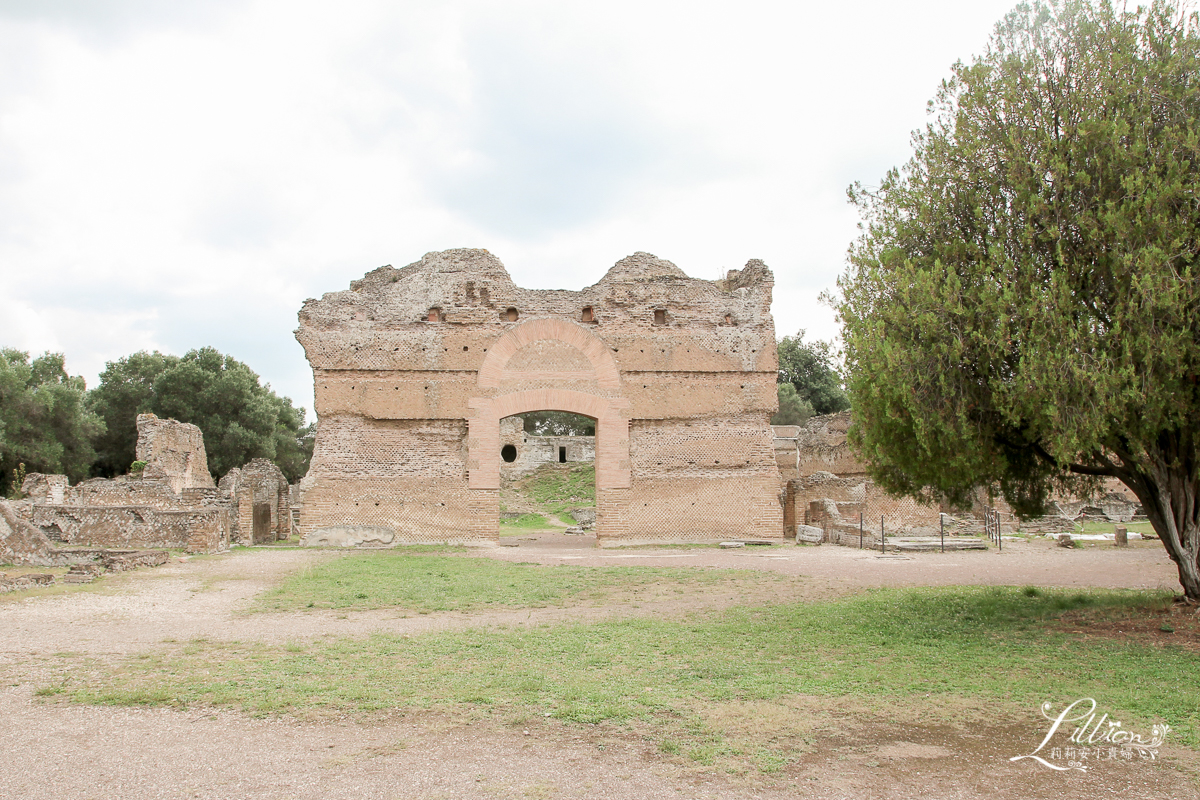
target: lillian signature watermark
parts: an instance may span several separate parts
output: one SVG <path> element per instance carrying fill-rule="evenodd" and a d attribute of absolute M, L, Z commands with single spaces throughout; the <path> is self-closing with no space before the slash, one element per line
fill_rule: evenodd
<path fill-rule="evenodd" d="M 1148 737 L 1124 729 L 1121 722 L 1110 718 L 1107 713 L 1097 714 L 1097 702 L 1091 698 L 1083 698 L 1068 705 L 1055 715 L 1053 702 L 1041 704 L 1040 712 L 1051 724 L 1041 743 L 1030 753 L 1010 758 L 1012 762 L 1031 759 L 1055 771 L 1087 771 L 1089 763 L 1118 760 L 1130 761 L 1134 759 L 1155 760 L 1170 728 L 1167 724 L 1154 724 Z"/>

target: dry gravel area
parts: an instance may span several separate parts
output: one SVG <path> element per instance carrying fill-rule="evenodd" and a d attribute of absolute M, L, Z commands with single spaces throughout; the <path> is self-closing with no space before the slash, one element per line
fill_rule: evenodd
<path fill-rule="evenodd" d="M 661 754 L 635 727 L 586 726 L 539 719 L 518 726 L 429 715 L 365 715 L 329 719 L 255 718 L 229 711 L 91 707 L 39 700 L 32 691 L 58 652 L 118 657 L 197 637 L 278 642 L 325 636 L 361 636 L 380 631 L 417 633 L 471 625 L 513 625 L 639 614 L 670 614 L 755 601 L 756 596 L 716 594 L 582 607 L 403 616 L 395 611 L 244 614 L 248 602 L 285 576 L 335 554 L 318 551 L 265 548 L 173 562 L 58 594 L 0 598 L 0 798 L 849 798 L 1010 798 L 1049 797 L 1200 798 L 1200 760 L 1194 751 L 1167 746 L 1156 762 L 1098 763 L 1086 773 L 1061 774 L 1009 757 L 1031 750 L 1042 732 L 1038 725 L 989 720 L 966 710 L 961 725 L 923 723 L 921 709 L 898 709 L 885 720 L 820 698 L 794 698 L 786 708 L 763 709 L 763 715 L 819 710 L 845 722 L 823 730 L 817 746 L 792 768 L 775 774 L 724 774 Z M 1175 571 L 1158 542 L 1136 543 L 1125 551 L 1103 546 L 1068 551 L 1040 541 L 1006 543 L 1003 552 L 922 553 L 900 559 L 837 546 L 777 548 L 599 550 L 585 537 L 543 533 L 481 554 L 511 561 L 592 565 L 700 566 L 763 570 L 801 578 L 777 588 L 764 583 L 765 600 L 812 599 L 840 595 L 868 586 L 974 584 L 1177 589 Z"/>

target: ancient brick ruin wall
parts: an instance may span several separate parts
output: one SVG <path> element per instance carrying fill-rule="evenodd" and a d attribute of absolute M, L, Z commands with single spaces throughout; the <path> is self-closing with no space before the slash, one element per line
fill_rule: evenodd
<path fill-rule="evenodd" d="M 597 284 L 577 292 L 525 290 L 516 286 L 498 260 L 482 249 L 432 253 L 405 269 L 379 268 L 346 290 L 305 302 L 297 335 L 314 370 L 318 432 L 312 466 L 303 484 L 302 533 L 346 525 L 379 526 L 395 531 L 399 541 L 497 541 L 502 418 L 535 410 L 569 411 L 596 419 L 597 533 L 600 543 L 781 537 L 779 481 L 768 420 L 776 405 L 776 353 L 770 306 L 773 277 L 759 261 L 718 281 L 692 280 L 674 265 L 641 252 L 619 262 Z"/>
<path fill-rule="evenodd" d="M 795 445 L 797 453 L 795 477 L 803 477 L 818 472 L 827 472 L 843 477 L 866 475 L 866 471 L 856 454 L 851 450 L 847 440 L 847 432 L 851 422 L 851 411 L 845 411 L 833 414 L 813 416 L 804 426 L 780 426 L 780 430 L 785 427 L 792 427 L 795 431 Z"/>
<path fill-rule="evenodd" d="M 146 414 L 137 417 L 138 436 L 137 457 L 147 464 L 141 474 L 120 476 L 113 479 L 91 479 L 71 487 L 64 475 L 29 474 L 21 488 L 29 498 L 18 506 L 19 512 L 49 538 L 62 545 L 98 547 L 154 547 L 183 549 L 189 552 L 215 552 L 228 549 L 234 517 L 228 506 L 237 504 L 239 498 L 219 493 L 208 471 L 206 452 L 199 427 Z M 288 485 L 279 473 L 282 490 L 275 486 L 273 511 L 279 507 L 281 494 L 286 498 Z M 268 472 L 259 466 L 257 472 Z"/>
<path fill-rule="evenodd" d="M 169 419 L 160 419 L 153 414 L 138 414 L 136 421 L 138 436 L 136 446 L 136 459 L 146 463 L 143 478 L 165 481 L 176 495 L 190 488 L 211 488 L 215 485 L 209 472 L 203 436 L 198 426 Z"/>
<path fill-rule="evenodd" d="M 231 506 L 231 524 L 230 537 L 232 542 L 244 545 L 264 544 L 288 538 L 291 532 L 290 488 L 281 470 L 271 460 L 259 458 L 252 460 L 242 467 L 233 469 L 222 478 L 220 488 L 228 495 Z"/>
<path fill-rule="evenodd" d="M 33 524 L 51 539 L 63 545 L 114 548 L 162 548 L 181 549 L 191 553 L 210 553 L 228 549 L 229 512 L 226 508 L 213 507 L 173 510 L 163 510 L 150 507 L 35 505 L 33 509 Z"/>
<path fill-rule="evenodd" d="M 972 509 L 946 509 L 907 498 L 891 497 L 866 476 L 866 468 L 848 446 L 846 433 L 851 421 L 851 411 L 836 414 L 813 417 L 804 426 L 777 426 L 773 428 L 776 459 L 785 488 L 785 535 L 793 535 L 797 524 L 821 525 L 830 514 L 839 514 L 845 523 L 857 526 L 860 512 L 867 527 L 877 531 L 882 517 L 887 532 L 902 532 L 912 528 L 938 528 L 943 510 L 960 519 L 953 523 L 955 531 L 968 532 L 981 527 L 984 508 L 999 510 L 1004 529 L 1034 532 L 1073 530 L 1073 519 L 1082 513 L 1116 522 L 1129 520 L 1140 511 L 1140 506 L 1126 487 L 1114 479 L 1105 479 L 1100 497 L 1089 499 L 1061 496 L 1053 497 L 1054 512 L 1034 520 L 1020 521 L 1001 498 L 987 499 L 985 490 L 978 490 Z"/>
<path fill-rule="evenodd" d="M 577 463 L 594 462 L 596 455 L 595 436 L 541 436 L 525 433 L 521 417 L 510 417 L 500 421 L 500 441 L 503 455 L 504 448 L 511 446 L 514 459 L 511 463 L 501 460 L 500 466 L 501 478 L 506 481 L 513 480 L 532 473 L 545 463 L 563 463 Z"/>

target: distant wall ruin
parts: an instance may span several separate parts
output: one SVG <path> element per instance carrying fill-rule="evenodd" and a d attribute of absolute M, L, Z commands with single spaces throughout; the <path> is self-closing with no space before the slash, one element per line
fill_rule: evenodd
<path fill-rule="evenodd" d="M 596 457 L 596 440 L 594 436 L 562 436 L 536 435 L 525 432 L 523 418 L 514 416 L 501 420 L 500 429 L 501 458 L 500 473 L 502 480 L 509 481 L 532 473 L 545 463 L 580 463 L 593 462 Z"/>
<path fill-rule="evenodd" d="M 567 411 L 596 419 L 597 538 L 601 544 L 782 537 L 782 513 L 769 418 L 776 408 L 776 350 L 770 307 L 773 275 L 758 261 L 717 281 L 693 280 L 672 264 L 642 252 L 621 260 L 596 284 L 580 291 L 528 290 L 516 286 L 498 259 L 482 249 L 432 253 L 406 268 L 380 267 L 343 291 L 305 302 L 296 334 L 314 371 L 318 431 L 312 465 L 304 481 L 300 525 L 305 536 L 327 529 L 359 528 L 393 532 L 400 542 L 498 542 L 498 497 L 501 457 L 501 419 L 533 410 Z"/>

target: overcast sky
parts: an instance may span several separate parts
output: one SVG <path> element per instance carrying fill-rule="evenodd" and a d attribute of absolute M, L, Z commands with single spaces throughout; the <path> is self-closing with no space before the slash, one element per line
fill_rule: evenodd
<path fill-rule="evenodd" d="M 312 411 L 312 374 L 292 333 L 302 300 L 344 287 L 383 263 L 402 267 L 434 249 L 485 247 L 500 257 L 519 286 L 579 289 L 596 282 L 615 261 L 640 249 L 671 261 L 693 277 L 712 279 L 759 257 L 775 272 L 774 316 L 779 337 L 804 328 L 811 339 L 837 336 L 832 311 L 817 302 L 820 291 L 834 288 L 858 221 L 844 194 L 855 179 L 869 185 L 910 156 L 910 132 L 926 123 L 926 104 L 955 60 L 981 53 L 993 27 L 1015 0 L 896 2 L 406 2 L 265 0 L 0 0 L 0 346 L 65 352 L 69 370 L 94 386 L 105 363 L 144 348 L 177 354 L 209 344 L 247 363 L 279 392 Z"/>

